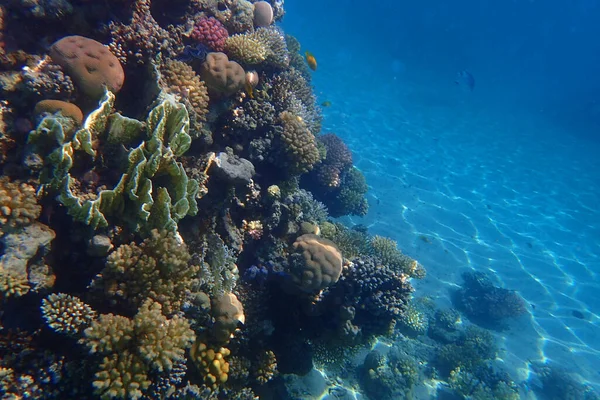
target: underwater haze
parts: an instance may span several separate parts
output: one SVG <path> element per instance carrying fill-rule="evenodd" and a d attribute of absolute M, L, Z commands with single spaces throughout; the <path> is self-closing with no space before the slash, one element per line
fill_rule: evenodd
<path fill-rule="evenodd" d="M 598 387 L 600 358 L 600 277 L 600 213 L 600 77 L 596 71 L 600 63 L 600 2 L 592 0 L 560 1 L 513 0 L 501 1 L 383 1 L 369 6 L 359 2 L 290 2 L 285 25 L 291 32 L 302 32 L 303 43 L 318 57 L 322 66 L 314 81 L 319 98 L 333 102 L 324 112 L 324 129 L 338 133 L 350 145 L 369 184 L 369 215 L 349 220 L 353 223 L 366 224 L 373 233 L 393 237 L 405 251 L 428 267 L 428 277 L 417 285 L 417 293 L 428 293 L 441 305 L 448 306 L 465 270 L 489 273 L 496 284 L 519 292 L 527 302 L 529 314 L 511 322 L 508 329 L 494 333 L 503 350 L 498 359 L 519 381 L 535 376 L 531 363 L 555 363 L 580 376 L 585 382 Z M 471 72 L 477 83 L 473 91 L 465 91 L 455 83 L 457 71 Z M 565 398 L 563 394 L 549 389 L 542 398 Z M 541 385 L 533 379 L 530 388 Z"/>
<path fill-rule="evenodd" d="M 600 74 L 600 0 L 426 0 L 422 1 L 244 0 L 0 0 L 0 399 L 289 400 L 518 400 L 600 400 Z"/>

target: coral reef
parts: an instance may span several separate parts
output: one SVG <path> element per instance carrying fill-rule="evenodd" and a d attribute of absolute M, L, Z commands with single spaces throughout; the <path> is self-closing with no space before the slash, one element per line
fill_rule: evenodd
<path fill-rule="evenodd" d="M 426 273 L 425 269 L 415 260 L 403 254 L 398 250 L 396 242 L 389 238 L 376 235 L 371 239 L 370 243 L 372 250 L 371 254 L 379 259 L 383 263 L 389 266 L 395 270 L 415 278 L 421 279 L 425 277 Z"/>
<path fill-rule="evenodd" d="M 245 84 L 245 72 L 243 68 L 234 61 L 230 61 L 225 53 L 209 53 L 206 58 L 206 61 L 202 64 L 201 73 L 202 78 L 206 83 L 209 89 L 218 95 L 229 96 L 242 89 Z"/>
<path fill-rule="evenodd" d="M 320 155 L 315 138 L 306 125 L 301 117 L 293 114 L 287 111 L 285 111 L 278 115 L 282 128 L 279 138 L 281 141 L 283 150 L 285 154 L 281 158 L 286 161 L 284 165 L 290 174 L 299 174 L 310 171 L 313 167 L 320 159 Z"/>
<path fill-rule="evenodd" d="M 19 228 L 30 224 L 40 216 L 41 210 L 41 206 L 38 204 L 34 187 L 24 182 L 11 181 L 5 176 L 0 178 L 0 237 L 9 232 L 13 232 Z"/>
<path fill-rule="evenodd" d="M 296 285 L 302 290 L 308 292 L 321 290 L 336 283 L 340 277 L 343 263 L 342 254 L 334 243 L 327 239 L 325 239 L 313 234 L 304 234 L 296 239 L 293 245 L 294 249 L 298 252 L 297 257 L 292 256 L 291 269 L 291 274 Z"/>
<path fill-rule="evenodd" d="M 41 308 L 43 318 L 50 327 L 57 332 L 72 335 L 76 335 L 89 326 L 97 317 L 96 313 L 93 309 L 78 298 L 74 296 L 63 293 L 53 293 L 43 299 Z"/>
<path fill-rule="evenodd" d="M 88 97 L 98 99 L 102 97 L 106 88 L 114 93 L 118 92 L 123 85 L 125 77 L 123 69 L 118 59 L 103 45 L 95 40 L 79 36 L 68 36 L 57 41 L 50 47 L 50 56 L 54 62 L 62 67 L 70 76 L 79 90 Z"/>
<path fill-rule="evenodd" d="M 193 30 L 190 36 L 192 39 L 207 46 L 214 51 L 221 52 L 225 49 L 225 46 L 228 36 L 227 30 L 220 21 L 213 17 L 202 17 L 195 22 Z"/>
<path fill-rule="evenodd" d="M 199 268 L 190 264 L 191 257 L 185 244 L 172 232 L 152 230 L 148 238 L 138 246 L 136 243 L 124 244 L 118 247 L 108 256 L 106 266 L 102 271 L 101 276 L 94 284 L 102 288 L 109 300 L 121 305 L 128 304 L 135 310 L 145 299 L 149 298 L 162 305 L 164 312 L 168 315 L 178 312 L 191 289 L 196 285 L 197 281 L 196 275 Z"/>
<path fill-rule="evenodd" d="M 462 274 L 464 282 L 462 288 L 455 293 L 453 297 L 453 301 L 456 307 L 474 321 L 483 325 L 502 326 L 503 321 L 508 318 L 514 318 L 527 313 L 525 302 L 520 295 L 513 291 L 494 286 L 491 280 L 484 273 L 478 272 L 466 272 Z"/>

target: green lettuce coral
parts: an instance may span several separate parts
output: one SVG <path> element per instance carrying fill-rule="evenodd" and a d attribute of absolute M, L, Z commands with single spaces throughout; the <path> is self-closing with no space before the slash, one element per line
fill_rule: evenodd
<path fill-rule="evenodd" d="M 56 192 L 58 201 L 67 207 L 69 214 L 76 220 L 96 228 L 109 226 L 107 218 L 112 216 L 127 223 L 133 229 L 148 232 L 154 228 L 176 231 L 179 220 L 188 215 L 194 215 L 198 212 L 196 200 L 199 187 L 198 181 L 188 178 L 182 164 L 176 160 L 189 149 L 191 142 L 189 131 L 190 120 L 185 106 L 175 100 L 173 96 L 162 93 L 159 97 L 156 105 L 147 116 L 144 129 L 142 122 L 113 113 L 114 95 L 107 91 L 98 108 L 87 117 L 82 128 L 70 135 L 62 117 L 53 115 L 47 116 L 29 136 L 28 143 L 44 157 L 46 150 L 48 162 L 42 174 L 45 190 Z M 97 149 L 105 145 L 127 145 L 141 141 L 137 147 L 127 148 L 126 162 L 119 180 L 113 185 L 103 185 L 90 190 L 85 189 L 85 174 L 81 173 L 79 164 L 95 166 L 93 170 L 102 173 L 106 155 Z"/>

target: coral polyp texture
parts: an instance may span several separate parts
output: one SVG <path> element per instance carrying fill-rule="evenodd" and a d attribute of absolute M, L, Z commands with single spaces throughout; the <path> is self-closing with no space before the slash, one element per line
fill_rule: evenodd
<path fill-rule="evenodd" d="M 515 392 L 512 381 L 493 368 L 497 351 L 488 333 L 472 327 L 458 310 L 440 310 L 413 299 L 413 278 L 424 278 L 424 267 L 392 239 L 377 235 L 364 225 L 346 226 L 353 220 L 333 218 L 367 214 L 369 184 L 355 162 L 343 124 L 331 133 L 314 91 L 312 77 L 334 67 L 324 57 L 317 72 L 309 68 L 299 39 L 286 35 L 280 22 L 285 12 L 283 0 L 97 1 L 46 0 L 0 2 L 0 286 L 0 398 L 99 399 L 238 399 L 279 398 L 409 398 L 423 381 L 459 396 L 501 396 Z M 467 276 L 455 306 L 477 324 L 483 316 L 497 322 L 526 310 L 518 294 L 491 284 L 478 276 Z M 397 341 L 385 354 L 376 343 Z"/>

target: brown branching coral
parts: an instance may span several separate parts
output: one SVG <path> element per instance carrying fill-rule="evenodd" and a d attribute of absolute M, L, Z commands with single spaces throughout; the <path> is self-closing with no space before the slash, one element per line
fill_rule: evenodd
<path fill-rule="evenodd" d="M 313 167 L 320 159 L 320 155 L 314 135 L 310 131 L 307 127 L 302 118 L 284 110 L 279 116 L 283 128 L 280 136 L 285 154 L 286 152 L 285 162 L 288 169 L 291 174 L 299 174 L 310 171 Z"/>
<path fill-rule="evenodd" d="M 125 64 L 129 61 L 136 62 L 140 64 L 144 64 L 152 60 L 160 53 L 166 56 L 173 58 L 183 50 L 183 45 L 181 39 L 181 34 L 178 30 L 171 26 L 167 29 L 161 28 L 151 14 L 151 0 L 136 0 L 134 4 L 134 10 L 132 18 L 128 25 L 118 22 L 110 22 L 109 29 L 112 40 L 109 47 L 121 62 Z"/>
<path fill-rule="evenodd" d="M 180 61 L 167 59 L 160 66 L 160 82 L 166 92 L 173 94 L 178 97 L 178 100 L 183 102 L 188 110 L 191 120 L 195 122 L 192 131 L 198 132 L 202 126 L 202 122 L 206 121 L 206 116 L 208 112 L 208 105 L 209 101 L 208 92 L 206 85 L 194 71 L 192 67 Z"/>
<path fill-rule="evenodd" d="M 36 191 L 30 184 L 15 181 L 11 182 L 7 177 L 0 177 L 0 237 L 9 231 L 29 224 L 36 220 L 40 215 L 41 211 L 41 206 L 37 204 Z"/>
<path fill-rule="evenodd" d="M 161 304 L 148 299 L 142 305 L 133 320 L 112 314 L 102 315 L 85 330 L 82 342 L 87 345 L 91 353 L 99 353 L 105 355 L 95 376 L 94 386 L 97 394 L 106 399 L 112 398 L 135 399 L 140 398 L 151 383 L 148 374 L 153 371 L 157 372 L 170 371 L 174 364 L 185 360 L 185 351 L 196 338 L 185 318 L 178 316 L 168 319 L 163 315 Z"/>
<path fill-rule="evenodd" d="M 186 295 L 195 284 L 198 267 L 189 265 L 190 257 L 187 247 L 175 234 L 153 230 L 148 238 L 140 245 L 133 243 L 122 245 L 109 255 L 106 266 L 98 283 L 102 284 L 107 294 L 114 300 L 120 299 L 124 300 L 132 307 L 138 307 L 147 297 L 163 305 L 166 315 L 178 312 Z"/>
<path fill-rule="evenodd" d="M 415 260 L 403 254 L 397 247 L 397 243 L 393 240 L 389 238 L 376 235 L 371 239 L 370 244 L 372 250 L 372 254 L 380 260 L 384 265 L 388 266 L 393 270 L 407 275 L 411 277 L 421 279 L 426 276 L 426 271 L 424 267 Z"/>
<path fill-rule="evenodd" d="M 244 64 L 259 64 L 267 58 L 267 49 L 265 45 L 251 34 L 237 34 L 227 38 L 225 47 L 225 51 L 231 59 L 238 61 Z"/>

